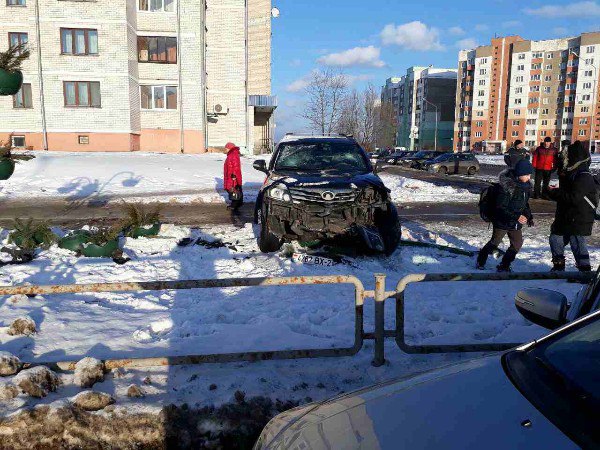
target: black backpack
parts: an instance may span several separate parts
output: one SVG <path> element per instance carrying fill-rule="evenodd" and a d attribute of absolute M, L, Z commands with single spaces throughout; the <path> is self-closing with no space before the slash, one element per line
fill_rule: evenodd
<path fill-rule="evenodd" d="M 479 207 L 480 216 L 482 220 L 489 223 L 493 222 L 496 208 L 496 201 L 498 193 L 500 187 L 498 183 L 494 183 L 491 185 L 486 187 L 482 190 L 480 194 Z"/>
<path fill-rule="evenodd" d="M 585 173 L 590 173 L 594 180 L 596 187 L 596 199 L 590 199 L 584 197 L 585 201 L 595 210 L 595 220 L 600 220 L 600 174 L 595 175 L 588 172 L 582 172 Z M 594 206 L 594 200 L 597 202 Z"/>

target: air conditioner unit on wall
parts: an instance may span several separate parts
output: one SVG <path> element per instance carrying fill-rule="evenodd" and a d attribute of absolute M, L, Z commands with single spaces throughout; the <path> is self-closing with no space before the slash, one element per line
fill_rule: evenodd
<path fill-rule="evenodd" d="M 227 106 L 222 103 L 215 103 L 213 107 L 211 112 L 216 115 L 225 115 L 228 113 L 229 109 Z"/>

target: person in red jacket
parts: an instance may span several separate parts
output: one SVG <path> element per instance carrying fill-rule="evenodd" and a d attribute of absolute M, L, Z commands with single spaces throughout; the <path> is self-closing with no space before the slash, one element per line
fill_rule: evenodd
<path fill-rule="evenodd" d="M 242 177 L 240 155 L 240 149 L 234 143 L 228 142 L 225 147 L 228 152 L 224 165 L 224 172 L 223 187 L 227 192 L 231 203 L 230 207 L 235 211 L 242 206 L 243 202 Z"/>
<path fill-rule="evenodd" d="M 533 152 L 533 166 L 535 170 L 535 177 L 534 198 L 541 198 L 548 199 L 549 184 L 552 172 L 556 168 L 558 152 L 552 145 L 552 140 L 550 137 L 546 137 L 541 145 Z"/>

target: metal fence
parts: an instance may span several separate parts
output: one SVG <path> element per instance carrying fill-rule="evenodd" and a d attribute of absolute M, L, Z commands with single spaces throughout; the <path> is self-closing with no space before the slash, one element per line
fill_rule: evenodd
<path fill-rule="evenodd" d="M 373 291 L 365 290 L 363 283 L 355 276 L 311 276 L 303 277 L 212 279 L 203 280 L 108 283 L 34 286 L 0 286 L 0 296 L 20 294 L 33 295 L 48 295 L 70 293 L 129 292 L 171 290 L 209 289 L 220 288 L 314 285 L 354 285 L 355 321 L 354 343 L 351 347 L 339 348 L 282 350 L 160 357 L 156 358 L 133 358 L 108 360 L 104 361 L 106 368 L 110 369 L 120 367 L 139 367 L 244 361 L 351 356 L 355 355 L 362 349 L 364 340 L 375 340 L 373 366 L 381 366 L 385 361 L 384 345 L 386 338 L 394 338 L 399 348 L 406 353 L 481 352 L 506 350 L 520 343 L 434 345 L 412 346 L 405 342 L 405 293 L 408 286 L 414 283 L 432 282 L 538 280 L 569 280 L 587 283 L 591 278 L 592 274 L 572 273 L 531 273 L 509 274 L 414 274 L 404 277 L 393 291 L 386 291 L 386 274 L 375 274 L 375 287 Z M 374 320 L 374 332 L 364 332 L 364 303 L 366 298 L 373 298 L 375 311 Z M 385 305 L 387 299 L 396 299 L 396 325 L 394 330 L 385 330 Z M 77 361 L 64 361 L 62 362 L 37 362 L 36 365 L 46 365 L 62 370 L 74 370 Z"/>

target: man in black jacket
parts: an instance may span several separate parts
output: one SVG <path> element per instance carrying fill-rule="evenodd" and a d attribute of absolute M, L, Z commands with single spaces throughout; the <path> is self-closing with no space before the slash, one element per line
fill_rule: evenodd
<path fill-rule="evenodd" d="M 577 267 L 581 271 L 591 271 L 591 264 L 585 238 L 591 235 L 595 218 L 595 208 L 598 204 L 598 194 L 595 181 L 589 169 L 591 158 L 589 153 L 578 140 L 567 148 L 568 164 L 564 172 L 559 189 L 550 189 L 549 195 L 557 204 L 555 220 L 551 228 L 550 244 L 552 255 L 553 271 L 565 271 L 565 265 L 564 247 L 569 244 L 574 255 Z"/>
<path fill-rule="evenodd" d="M 505 163 L 510 169 L 514 169 L 516 165 L 520 160 L 525 159 L 529 160 L 530 156 L 528 150 L 524 147 L 524 143 L 520 140 L 515 140 L 513 147 L 510 148 L 504 158 Z"/>
<path fill-rule="evenodd" d="M 496 194 L 493 220 L 493 234 L 489 242 L 480 250 L 477 261 L 477 269 L 483 270 L 490 254 L 497 250 L 505 235 L 509 236 L 510 246 L 497 268 L 498 272 L 510 272 L 512 263 L 523 245 L 524 240 L 522 230 L 523 225 L 533 226 L 533 217 L 529 205 L 529 199 L 531 192 L 531 185 L 530 181 L 533 168 L 529 160 L 523 159 L 516 163 L 515 169 L 507 169 L 499 175 L 499 188 Z"/>

